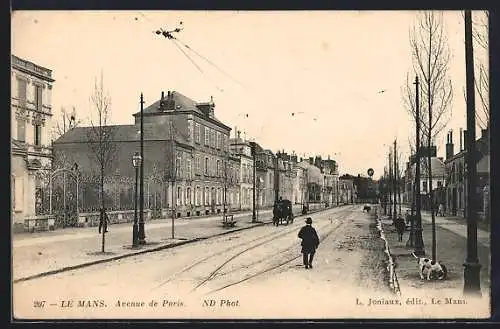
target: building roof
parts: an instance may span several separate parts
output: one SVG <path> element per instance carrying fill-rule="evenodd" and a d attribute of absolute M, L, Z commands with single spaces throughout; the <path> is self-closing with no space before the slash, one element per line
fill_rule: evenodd
<path fill-rule="evenodd" d="M 52 82 L 56 81 L 52 78 L 52 70 L 42 66 L 36 64 L 30 61 L 26 60 L 14 55 L 11 55 L 11 62 L 12 68 L 14 68 L 21 71 L 47 81 Z"/>
<path fill-rule="evenodd" d="M 437 157 L 432 157 L 431 160 L 431 164 L 432 176 L 435 177 L 443 177 L 446 175 L 445 168 L 445 164 L 441 158 Z M 421 176 L 424 177 L 428 177 L 428 173 L 427 158 L 422 158 L 420 164 L 420 168 Z M 415 170 L 415 164 L 412 164 L 411 170 L 414 176 Z"/>
<path fill-rule="evenodd" d="M 113 126 L 109 126 L 113 132 L 113 141 L 140 141 L 140 125 L 115 125 Z M 75 127 L 67 132 L 56 140 L 53 144 L 76 143 L 87 143 L 89 138 L 88 135 L 91 131 L 92 127 Z M 144 132 L 144 140 L 170 140 L 170 134 L 169 127 L 165 125 L 151 124 L 143 124 Z M 189 144 L 187 140 L 181 134 L 175 134 L 175 139 L 178 143 L 185 144 Z"/>
<path fill-rule="evenodd" d="M 308 181 L 310 182 L 314 182 L 320 184 L 322 184 L 323 180 L 323 176 L 320 169 L 319 168 L 315 166 L 310 164 L 308 160 L 304 160 L 300 162 L 296 165 L 307 170 L 308 177 Z"/>
<path fill-rule="evenodd" d="M 484 173 L 490 173 L 490 155 L 486 155 L 481 158 L 477 164 L 477 172 L 481 174 Z"/>
<path fill-rule="evenodd" d="M 171 91 L 175 106 L 172 111 L 159 111 L 160 106 L 161 98 L 154 102 L 142 110 L 145 115 L 154 114 L 191 111 L 200 115 L 204 117 L 208 120 L 212 120 L 221 125 L 230 129 L 232 129 L 226 125 L 214 116 L 208 119 L 200 108 L 202 107 L 209 106 L 215 107 L 215 104 L 212 102 L 197 102 L 179 92 L 175 91 Z M 140 109 L 132 115 L 135 117 L 140 115 Z M 167 98 L 167 94 L 164 94 L 164 102 Z"/>

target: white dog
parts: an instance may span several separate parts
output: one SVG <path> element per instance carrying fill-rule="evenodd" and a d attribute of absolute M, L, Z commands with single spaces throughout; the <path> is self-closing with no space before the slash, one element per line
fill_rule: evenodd
<path fill-rule="evenodd" d="M 427 279 L 428 280 L 434 279 L 437 280 L 445 280 L 447 277 L 447 269 L 445 265 L 437 261 L 424 257 L 417 257 L 413 251 L 412 254 L 416 259 L 418 263 L 418 268 L 421 280 Z"/>

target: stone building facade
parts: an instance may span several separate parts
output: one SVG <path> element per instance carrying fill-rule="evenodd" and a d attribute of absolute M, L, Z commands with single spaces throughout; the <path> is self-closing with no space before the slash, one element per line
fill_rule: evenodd
<path fill-rule="evenodd" d="M 151 195 L 159 196 L 160 207 L 174 209 L 176 216 L 190 216 L 213 213 L 220 213 L 227 209 L 235 207 L 234 199 L 239 199 L 239 192 L 237 188 L 240 178 L 240 162 L 229 154 L 229 138 L 231 128 L 217 119 L 214 113 L 215 105 L 213 101 L 198 103 L 175 91 L 169 91 L 166 95 L 163 91 L 160 99 L 143 110 L 144 134 L 144 176 L 146 181 L 153 176 L 159 178 L 145 190 L 146 207 L 151 207 Z M 109 167 L 108 178 L 114 175 L 133 178 L 134 172 L 131 159 L 134 153 L 139 152 L 140 112 L 133 114 L 136 124 L 114 126 L 113 136 L 116 152 Z M 92 127 L 79 127 L 69 131 L 54 143 L 55 157 L 64 157 L 70 162 L 78 163 L 80 171 L 89 175 L 95 175 L 96 163 L 90 160 L 92 155 L 88 145 L 87 132 Z"/>
<path fill-rule="evenodd" d="M 52 160 L 52 154 L 50 134 L 52 127 L 52 89 L 54 81 L 51 70 L 13 55 L 11 59 L 11 184 L 12 205 L 11 210 L 14 231 L 19 231 L 24 229 L 25 220 L 35 217 L 43 212 L 41 200 L 47 191 L 43 189 L 43 181 Z"/>
<path fill-rule="evenodd" d="M 453 133 L 451 130 L 447 135 L 446 154 L 445 167 L 446 165 L 446 178 L 443 196 L 445 210 L 448 215 L 454 216 L 465 217 L 467 209 L 467 185 L 466 156 L 467 152 L 466 137 L 467 132 L 461 129 L 459 137 L 459 149 L 457 153 L 454 153 Z M 490 202 L 489 190 L 490 182 L 490 154 L 489 135 L 488 130 L 482 130 L 480 139 L 476 140 L 477 156 L 477 182 L 476 191 L 479 202 L 479 207 L 480 217 L 489 218 Z"/>

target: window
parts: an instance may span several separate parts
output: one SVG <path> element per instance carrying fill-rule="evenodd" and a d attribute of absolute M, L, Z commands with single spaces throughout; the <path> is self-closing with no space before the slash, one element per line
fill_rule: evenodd
<path fill-rule="evenodd" d="M 187 162 L 186 165 L 186 177 L 187 179 L 191 179 L 191 169 L 192 171 L 191 165 L 191 161 L 192 160 L 188 159 L 185 161 Z"/>
<path fill-rule="evenodd" d="M 217 160 L 216 165 L 216 176 L 218 177 L 222 176 L 220 175 L 221 171 L 220 164 L 220 160 Z"/>
<path fill-rule="evenodd" d="M 210 143 L 213 148 L 217 147 L 216 146 L 216 132 L 215 130 L 211 130 L 211 143 Z"/>
<path fill-rule="evenodd" d="M 182 194 L 181 187 L 177 187 L 177 205 L 181 205 L 181 200 Z"/>
<path fill-rule="evenodd" d="M 27 81 L 22 79 L 19 79 L 17 80 L 18 84 L 18 93 L 19 105 L 23 107 L 27 106 L 26 105 L 26 101 L 27 91 L 26 93 L 27 85 Z"/>
<path fill-rule="evenodd" d="M 217 136 L 216 147 L 217 149 L 221 149 L 221 133 L 219 132 L 217 132 Z"/>
<path fill-rule="evenodd" d="M 195 125 L 194 138 L 195 142 L 199 144 L 200 143 L 201 127 L 199 123 L 196 123 Z"/>
<path fill-rule="evenodd" d="M 34 134 L 35 138 L 35 145 L 37 146 L 41 146 L 41 132 L 42 128 L 40 124 L 35 124 L 34 126 L 35 130 Z"/>
<path fill-rule="evenodd" d="M 205 157 L 205 163 L 204 167 L 205 171 L 205 175 L 208 176 L 209 172 L 209 161 L 208 157 Z"/>
<path fill-rule="evenodd" d="M 442 183 L 443 182 L 439 181 L 437 183 L 438 188 L 441 188 L 442 187 Z"/>
<path fill-rule="evenodd" d="M 191 188 L 188 187 L 186 190 L 186 204 L 191 205 L 191 200 L 192 202 L 191 195 Z"/>
<path fill-rule="evenodd" d="M 200 155 L 196 155 L 195 158 L 195 174 L 200 174 Z"/>
<path fill-rule="evenodd" d="M 422 184 L 423 190 L 422 188 L 423 192 L 427 192 L 427 181 L 423 181 Z"/>
<path fill-rule="evenodd" d="M 204 136 L 205 138 L 205 145 L 208 146 L 209 144 L 209 137 L 210 139 L 209 128 L 207 127 L 206 126 L 204 130 L 205 134 Z"/>
<path fill-rule="evenodd" d="M 36 109 L 40 111 L 42 110 L 42 86 L 40 85 L 35 85 L 35 101 Z"/>
<path fill-rule="evenodd" d="M 193 122 L 192 120 L 188 120 L 188 140 L 189 142 L 193 141 L 194 136 L 192 135 L 194 135 Z"/>
<path fill-rule="evenodd" d="M 17 137 L 18 141 L 25 142 L 26 140 L 26 134 L 25 130 L 26 126 L 26 121 L 22 119 L 18 119 L 17 122 Z"/>
<path fill-rule="evenodd" d="M 176 161 L 175 173 L 174 177 L 181 177 L 181 165 L 180 167 L 181 159 L 179 158 L 177 158 Z"/>
<path fill-rule="evenodd" d="M 209 205 L 210 204 L 209 197 L 209 187 L 205 187 L 204 203 L 205 205 Z"/>

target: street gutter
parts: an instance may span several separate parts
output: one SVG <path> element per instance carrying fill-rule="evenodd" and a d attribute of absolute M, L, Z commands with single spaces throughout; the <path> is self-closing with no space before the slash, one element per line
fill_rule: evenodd
<path fill-rule="evenodd" d="M 395 269 L 395 263 L 391 253 L 389 245 L 384 233 L 383 224 L 381 220 L 381 216 L 378 210 L 378 206 L 375 209 L 375 215 L 377 223 L 377 229 L 379 232 L 380 237 L 384 242 L 385 247 L 384 252 L 387 258 L 387 264 L 386 269 L 388 277 L 388 284 L 391 292 L 397 295 L 401 295 L 400 287 Z"/>

